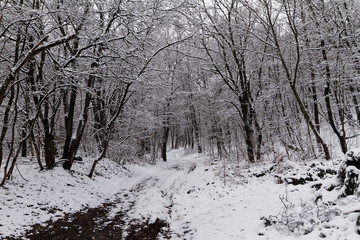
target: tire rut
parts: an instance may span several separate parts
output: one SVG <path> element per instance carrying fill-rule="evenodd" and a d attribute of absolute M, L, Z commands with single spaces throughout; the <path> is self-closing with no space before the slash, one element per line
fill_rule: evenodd
<path fill-rule="evenodd" d="M 158 219 L 151 224 L 148 218 L 141 222 L 127 218 L 127 214 L 135 205 L 137 194 L 141 194 L 141 191 L 148 187 L 150 182 L 150 186 L 155 185 L 150 181 L 157 181 L 151 177 L 140 182 L 131 189 L 123 193 L 118 193 L 114 201 L 109 200 L 96 208 L 87 208 L 74 213 L 67 213 L 60 219 L 54 220 L 50 220 L 42 224 L 35 224 L 27 231 L 23 237 L 9 238 L 5 238 L 8 240 L 19 240 L 24 239 L 37 240 L 41 239 L 62 240 L 109 240 L 116 239 L 135 240 L 139 239 L 148 240 L 155 240 L 160 232 L 166 238 L 166 231 L 161 229 L 168 228 L 169 224 L 162 220 Z"/>
<path fill-rule="evenodd" d="M 160 179 L 155 176 L 151 176 L 143 180 L 130 189 L 117 194 L 114 200 L 108 200 L 99 206 L 94 208 L 86 208 L 74 213 L 65 213 L 61 219 L 51 220 L 41 224 L 35 224 L 22 237 L 6 238 L 8 240 L 19 240 L 25 239 L 36 240 L 40 239 L 63 240 L 110 240 L 114 239 L 135 240 L 155 240 L 160 236 L 164 239 L 171 239 L 171 233 L 169 223 L 158 218 L 151 223 L 149 217 L 141 217 L 141 219 L 131 219 L 128 214 L 135 206 L 137 200 L 141 197 L 142 191 L 155 187 L 159 184 Z M 167 209 L 167 212 L 170 220 L 172 216 L 174 203 L 173 199 L 174 194 L 171 190 L 176 188 L 175 180 L 168 189 L 161 189 L 161 197 L 168 199 L 168 204 L 163 207 Z M 186 175 L 195 170 L 196 166 L 194 163 L 188 169 L 183 169 L 176 165 L 171 168 Z M 184 235 L 192 235 L 193 230 L 186 227 L 184 230 Z M 178 238 L 184 238 L 178 234 L 175 234 Z"/>

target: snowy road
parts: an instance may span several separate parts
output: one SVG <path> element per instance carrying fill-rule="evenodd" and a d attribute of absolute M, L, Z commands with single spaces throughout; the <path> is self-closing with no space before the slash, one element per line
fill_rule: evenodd
<path fill-rule="evenodd" d="M 280 240 L 284 239 L 289 240 L 306 240 L 321 239 L 324 235 L 329 239 L 353 240 L 358 238 L 354 230 L 354 223 L 349 223 L 341 216 L 336 217 L 333 223 L 319 227 L 309 234 L 300 236 L 289 235 L 279 232 L 274 228 L 265 228 L 261 218 L 278 215 L 280 211 L 284 211 L 284 203 L 293 206 L 296 212 L 305 214 L 304 203 L 314 201 L 314 190 L 308 185 L 296 185 L 276 184 L 274 176 L 270 174 L 260 177 L 249 176 L 243 178 L 239 176 L 232 178 L 239 181 L 232 182 L 230 176 L 225 186 L 222 175 L 219 171 L 220 167 L 211 165 L 207 156 L 196 154 L 186 154 L 182 151 L 173 151 L 169 152 L 168 162 L 147 167 L 146 171 L 139 169 L 145 178 L 149 179 L 141 191 L 136 193 L 134 206 L 127 214 L 130 219 L 149 219 L 152 223 L 158 218 L 170 224 L 166 235 L 172 239 L 219 240 L 254 240 L 261 239 Z M 336 197 L 336 192 L 327 193 Z M 246 170 L 242 169 L 245 177 Z"/>
<path fill-rule="evenodd" d="M 10 190 L 2 189 L 5 196 L 0 212 L 2 216 L 0 220 L 0 238 L 9 236 L 5 239 L 24 239 L 24 235 L 31 239 L 94 239 L 177 239 L 211 240 L 300 239 L 318 239 L 320 233 L 324 233 L 332 239 L 353 239 L 346 236 L 354 236 L 353 226 L 340 216 L 336 220 L 341 224 L 334 224 L 329 227 L 320 228 L 310 234 L 297 238 L 279 233 L 274 227 L 266 228 L 261 218 L 277 215 L 284 206 L 280 198 L 285 199 L 301 207 L 303 202 L 312 201 L 313 191 L 308 185 L 296 186 L 280 184 L 275 184 L 274 177 L 270 175 L 255 177 L 245 169 L 241 169 L 241 176 L 228 176 L 225 186 L 221 165 L 212 165 L 206 155 L 187 153 L 183 150 L 169 151 L 168 162 L 159 162 L 155 165 L 127 165 L 127 173 L 117 170 L 111 161 L 101 163 L 94 181 L 81 174 L 87 171 L 82 165 L 71 174 L 59 168 L 43 172 L 41 177 L 22 183 L 21 179 L 9 186 Z M 20 167 L 24 175 L 35 175 L 33 165 L 24 165 Z"/>
<path fill-rule="evenodd" d="M 56 169 L 51 172 L 44 172 L 41 178 L 32 180 L 28 182 L 14 185 L 12 191 L 7 192 L 8 198 L 2 211 L 8 213 L 7 218 L 0 220 L 0 230 L 16 239 L 23 239 L 25 230 L 29 239 L 54 239 L 78 239 L 82 237 L 97 237 L 97 239 L 136 239 L 136 231 L 139 237 L 148 236 L 151 240 L 150 234 L 158 234 L 158 239 L 197 239 L 201 240 L 238 239 L 258 239 L 259 235 L 266 238 L 260 218 L 272 214 L 281 208 L 278 196 L 284 192 L 284 186 L 272 184 L 267 186 L 264 178 L 259 179 L 255 178 L 249 179 L 243 184 L 234 184 L 225 186 L 221 177 L 216 176 L 218 167 L 211 166 L 207 156 L 196 154 L 185 154 L 184 150 L 174 150 L 169 153 L 168 162 L 159 162 L 155 165 L 138 166 L 134 165 L 127 165 L 131 177 L 120 173 L 116 179 L 110 174 L 110 179 L 99 176 L 90 181 L 81 174 L 81 165 L 72 176 L 60 169 Z M 106 162 L 98 170 L 104 174 L 114 170 L 111 164 Z M 26 169 L 27 165 L 23 165 L 22 170 L 24 175 L 32 175 L 33 167 Z M 34 196 L 34 189 L 39 189 Z M 23 218 L 15 217 L 23 214 Z M 69 180 L 70 175 L 73 180 Z"/>
<path fill-rule="evenodd" d="M 172 238 L 199 239 L 207 240 L 212 239 L 258 239 L 261 235 L 265 240 L 267 234 L 264 230 L 260 217 L 276 213 L 281 207 L 279 196 L 284 194 L 285 190 L 283 185 L 275 185 L 273 178 L 249 179 L 243 184 L 234 184 L 230 186 L 224 186 L 222 179 L 218 177 L 206 157 L 195 154 L 185 155 L 178 151 L 171 151 L 168 162 L 158 164 L 149 168 L 146 173 L 151 180 L 136 197 L 134 208 L 128 213 L 131 219 L 149 218 L 153 221 L 157 218 L 163 219 L 170 224 L 170 230 Z M 272 232 L 271 236 L 278 235 L 277 232 Z M 268 180 L 273 184 L 266 184 Z"/>

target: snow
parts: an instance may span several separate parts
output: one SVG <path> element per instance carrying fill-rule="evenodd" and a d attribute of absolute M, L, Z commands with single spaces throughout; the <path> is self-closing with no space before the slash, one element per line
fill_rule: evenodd
<path fill-rule="evenodd" d="M 336 182 L 336 176 L 319 179 L 303 185 L 277 184 L 274 174 L 284 177 L 295 176 L 291 169 L 300 176 L 306 175 L 307 169 L 303 163 L 282 163 L 275 172 L 256 177 L 253 175 L 269 168 L 269 163 L 255 165 L 248 169 L 226 166 L 228 179 L 225 185 L 221 162 L 215 163 L 210 161 L 208 156 L 191 152 L 181 149 L 168 152 L 168 162 L 159 161 L 156 165 L 128 165 L 124 168 L 107 159 L 98 164 L 96 178 L 90 179 L 86 176 L 92 163 L 89 159 L 85 159 L 85 164 L 75 164 L 72 172 L 65 171 L 59 166 L 52 170 L 39 172 L 35 162 L 22 158 L 18 165 L 20 173 L 29 181 L 23 180 L 16 171 L 13 179 L 6 184 L 6 189 L 0 189 L 1 200 L 0 215 L 0 236 L 22 236 L 29 226 L 36 223 L 43 223 L 48 220 L 60 218 L 66 213 L 79 211 L 86 208 L 98 206 L 105 201 L 111 201 L 124 192 L 128 197 L 114 207 L 108 217 L 113 217 L 124 204 L 132 205 L 127 214 L 128 224 L 148 218 L 152 223 L 158 218 L 168 222 L 172 239 L 197 239 L 201 240 L 222 239 L 291 239 L 320 239 L 324 236 L 328 239 L 358 239 L 355 223 L 359 213 L 350 213 L 358 208 L 358 197 L 352 196 L 340 199 L 338 190 L 329 191 L 325 190 Z M 278 223 L 265 227 L 265 219 L 278 219 Z M 333 162 L 324 163 L 324 168 L 338 166 Z M 312 186 L 317 183 L 322 183 L 323 187 L 316 191 Z M 305 229 L 311 229 L 310 233 L 304 235 Z M 283 224 L 285 220 L 289 221 L 287 225 Z"/>
<path fill-rule="evenodd" d="M 22 159 L 18 165 L 19 170 L 23 177 L 29 181 L 27 182 L 21 178 L 16 171 L 14 175 L 14 179 L 4 186 L 7 188 L 0 188 L 1 201 L 0 214 L 2 216 L 0 220 L 0 233 L 4 236 L 14 235 L 15 236 L 21 236 L 30 225 L 37 223 L 42 223 L 50 219 L 54 220 L 63 216 L 63 213 L 75 212 L 87 207 L 96 207 L 106 199 L 111 199 L 121 188 L 120 181 L 125 179 L 131 184 L 130 178 L 124 174 L 121 176 L 117 175 L 113 175 L 109 178 L 97 176 L 94 180 L 88 178 L 86 168 L 74 165 L 74 171 L 70 172 L 63 170 L 60 166 L 51 170 L 39 172 L 38 168 L 35 162 L 27 159 Z M 109 161 L 105 161 L 98 164 L 103 173 L 114 164 Z"/>

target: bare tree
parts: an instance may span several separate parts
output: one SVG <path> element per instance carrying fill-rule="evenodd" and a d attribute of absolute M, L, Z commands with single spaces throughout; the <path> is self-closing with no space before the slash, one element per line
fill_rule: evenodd
<path fill-rule="evenodd" d="M 262 133 L 256 110 L 254 104 L 254 95 L 258 90 L 256 80 L 253 75 L 248 73 L 255 70 L 247 68 L 251 66 L 246 60 L 250 58 L 251 52 L 251 33 L 255 26 L 255 19 L 251 13 L 242 7 L 239 1 L 221 1 L 217 0 L 212 2 L 211 7 L 203 1 L 203 10 L 206 16 L 202 23 L 203 40 L 202 44 L 213 66 L 214 71 L 223 81 L 234 95 L 235 100 L 230 102 L 236 109 L 241 119 L 248 160 L 254 162 L 261 157 Z M 257 69 L 258 73 L 257 77 L 261 77 L 261 69 Z"/>

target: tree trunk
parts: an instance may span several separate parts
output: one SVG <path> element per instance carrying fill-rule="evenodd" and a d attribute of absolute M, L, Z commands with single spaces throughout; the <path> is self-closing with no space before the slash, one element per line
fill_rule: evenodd
<path fill-rule="evenodd" d="M 74 117 L 75 105 L 76 101 L 77 89 L 75 86 L 71 86 L 70 100 L 69 104 L 67 99 L 68 95 L 67 91 L 64 91 L 63 96 L 63 102 L 65 117 L 64 116 L 65 130 L 65 140 L 62 157 L 64 159 L 68 159 L 69 157 L 69 153 L 71 140 L 73 133 L 73 125 Z"/>
<path fill-rule="evenodd" d="M 63 168 L 67 170 L 70 170 L 74 161 L 74 157 L 75 157 L 80 145 L 81 140 L 87 123 L 88 117 L 88 112 L 90 104 L 92 97 L 91 93 L 87 90 L 85 97 L 84 105 L 82 111 L 81 119 L 79 121 L 75 137 L 71 139 L 70 145 L 68 150 L 67 159 L 63 164 Z M 88 89 L 92 89 L 94 85 L 94 76 L 89 76 L 89 78 L 87 84 Z M 65 152 L 66 148 L 65 150 L 64 148 L 64 154 Z M 71 125 L 72 127 L 72 122 Z"/>
<path fill-rule="evenodd" d="M 9 179 L 12 173 L 19 153 L 21 149 L 21 141 L 14 155 L 15 145 L 15 129 L 18 116 L 17 102 L 19 94 L 19 84 L 17 84 L 17 90 L 15 95 L 15 86 L 12 86 L 11 91 L 14 91 L 15 96 L 13 97 L 15 98 L 14 103 L 14 107 L 13 118 L 11 126 L 11 140 L 9 146 L 9 151 L 7 159 L 5 166 L 3 170 L 4 176 L 0 186 L 3 186 L 6 180 Z M 11 159 L 12 157 L 12 162 L 10 166 L 9 171 L 8 169 Z"/>
<path fill-rule="evenodd" d="M 153 163 L 154 164 L 156 160 L 157 154 L 157 134 L 158 133 L 154 132 L 152 137 L 151 144 L 151 163 Z"/>
<path fill-rule="evenodd" d="M 44 138 L 44 148 L 45 158 L 46 168 L 48 169 L 52 169 L 55 165 L 55 146 L 54 137 L 51 133 L 47 132 L 46 131 Z"/>
<path fill-rule="evenodd" d="M 261 150 L 263 138 L 262 130 L 256 118 L 255 120 L 255 127 L 257 135 L 256 136 L 256 159 L 259 160 L 261 159 Z"/>
<path fill-rule="evenodd" d="M 352 84 L 350 84 L 350 91 L 352 94 L 352 99 L 354 104 L 356 116 L 356 121 L 357 119 L 358 124 L 360 124 L 360 105 L 357 97 L 355 93 L 356 93 L 356 92 Z"/>
<path fill-rule="evenodd" d="M 21 157 L 27 157 L 27 141 L 25 140 L 22 142 L 22 144 Z M 26 136 L 26 131 L 23 129 L 21 134 L 23 139 L 25 139 Z"/>
<path fill-rule="evenodd" d="M 243 97 L 239 97 L 239 102 L 241 106 L 241 112 L 240 117 L 242 118 L 243 122 L 243 128 L 245 135 L 245 140 L 247 152 L 248 159 L 250 163 L 252 163 L 256 162 L 255 145 L 254 143 L 255 139 L 255 135 L 253 127 L 253 120 L 254 122 L 253 116 L 254 118 L 252 111 L 250 102 L 248 101 L 249 95 L 245 92 Z"/>
<path fill-rule="evenodd" d="M 90 171 L 88 177 L 91 178 L 92 178 L 95 171 L 96 166 L 100 160 L 101 161 L 106 155 L 106 154 L 109 142 L 106 140 L 104 140 L 103 150 L 100 155 L 97 159 L 95 159 L 93 163 Z"/>
<path fill-rule="evenodd" d="M 30 143 L 34 144 L 33 145 L 33 147 L 35 151 L 37 162 L 39 166 L 40 170 L 44 170 L 44 168 L 41 161 L 40 146 L 39 148 L 36 144 L 36 141 L 34 135 L 33 131 L 32 133 L 31 131 L 30 138 Z"/>
<path fill-rule="evenodd" d="M 169 127 L 165 122 L 165 126 L 163 128 L 162 146 L 161 152 L 161 156 L 164 162 L 165 161 L 166 163 L 167 159 L 167 145 L 169 133 Z"/>
<path fill-rule="evenodd" d="M 291 88 L 292 91 L 299 106 L 300 110 L 306 121 L 310 127 L 316 138 L 316 141 L 321 145 L 325 155 L 325 159 L 328 160 L 330 160 L 330 153 L 327 146 L 321 137 L 315 126 L 311 120 L 309 115 L 305 107 L 302 102 L 294 84 L 290 84 Z"/>
<path fill-rule="evenodd" d="M 196 113 L 195 109 L 193 105 L 190 105 L 190 109 L 191 113 L 192 124 L 195 136 L 195 140 L 197 145 L 197 151 L 198 153 L 202 153 L 202 147 L 200 141 L 200 130 L 198 122 L 196 117 Z"/>
<path fill-rule="evenodd" d="M 321 44 L 323 60 L 325 63 L 326 80 L 326 84 L 324 89 L 325 103 L 326 106 L 328 119 L 331 127 L 334 132 L 338 138 L 340 143 L 341 148 L 343 153 L 347 153 L 347 146 L 345 133 L 344 131 L 340 132 L 337 128 L 333 115 L 330 97 L 331 92 L 330 85 L 331 77 L 330 68 L 327 61 L 327 55 L 325 49 L 325 41 L 321 39 Z"/>
<path fill-rule="evenodd" d="M 254 146 L 253 141 L 254 133 L 252 127 L 247 123 L 243 123 L 244 125 L 245 136 L 245 140 L 247 148 L 247 153 L 249 162 L 254 163 L 255 161 Z"/>
<path fill-rule="evenodd" d="M 15 95 L 15 91 L 14 87 L 12 88 L 11 88 L 9 100 L 3 117 L 3 124 L 1 133 L 0 138 L 0 168 L 2 164 L 3 154 L 3 144 L 8 128 L 10 114 L 11 106 L 12 106 Z"/>

